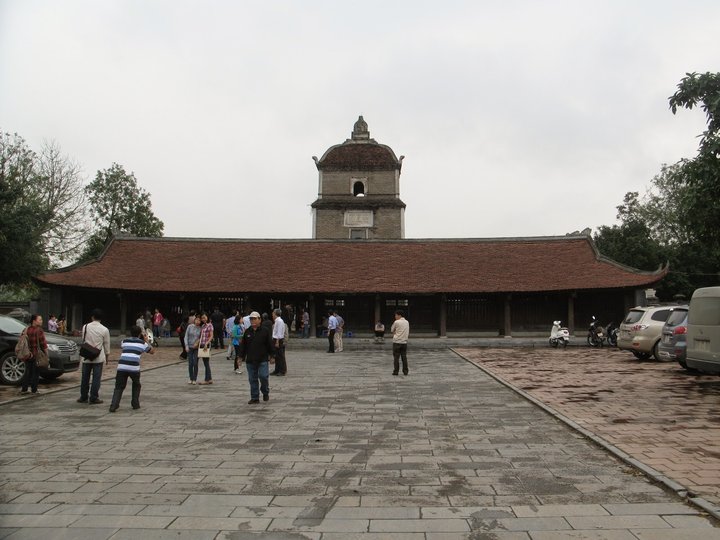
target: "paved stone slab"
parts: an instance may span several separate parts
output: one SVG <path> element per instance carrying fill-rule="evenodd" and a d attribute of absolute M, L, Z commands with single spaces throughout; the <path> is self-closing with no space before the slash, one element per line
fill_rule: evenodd
<path fill-rule="evenodd" d="M 581 517 L 575 516 L 571 516 L 567 517 L 567 521 L 571 524 L 574 529 L 650 529 L 661 529 L 665 527 L 670 528 L 670 525 L 659 516 L 653 515 L 647 515 L 637 516 L 626 515 L 622 516 L 585 516 Z"/>
<path fill-rule="evenodd" d="M 618 504 L 604 504 L 603 506 L 610 514 L 617 515 L 637 515 L 652 514 L 671 515 L 696 514 L 700 513 L 699 509 L 678 502 L 676 503 L 640 503 Z"/>
<path fill-rule="evenodd" d="M 611 513 L 602 506 L 598 504 L 586 504 L 582 505 L 578 504 L 560 505 L 551 505 L 533 506 L 513 506 L 512 510 L 517 517 L 577 516 L 603 516 Z M 686 509 L 686 505 L 678 505 Z"/>
<path fill-rule="evenodd" d="M 111 540 L 136 540 L 140 539 L 145 540 L 214 540 L 217 534 L 213 531 L 191 530 L 186 530 L 182 531 L 176 530 L 148 529 L 123 529 L 114 534 Z M 228 540 L 234 538 L 229 535 Z"/>
<path fill-rule="evenodd" d="M 610 530 L 606 531 L 590 530 L 575 530 L 573 531 L 548 531 L 532 532 L 531 536 L 533 540 L 636 540 L 637 537 L 627 530 Z M 675 539 L 681 540 L 680 536 Z"/>
<path fill-rule="evenodd" d="M 720 532 L 717 528 L 709 530 L 703 528 L 698 529 L 655 529 L 633 530 L 631 531 L 638 540 L 720 540 Z"/>
<path fill-rule="evenodd" d="M 77 529 L 64 529 L 56 527 L 50 528 L 32 528 L 20 529 L 6 537 L 0 536 L 0 538 L 5 538 L 8 540 L 106 540 L 114 536 L 118 529 L 101 529 L 97 528 Z"/>
<path fill-rule="evenodd" d="M 36 401 L 32 414 L 20 403 L 3 406 L 0 418 L 0 483 L 6 466 L 13 476 L 0 487 L 0 527 L 10 535 L 53 527 L 60 533 L 115 530 L 113 538 L 223 538 L 230 540 L 250 538 L 333 540 L 364 537 L 369 540 L 532 539 L 546 530 L 571 539 L 571 523 L 577 527 L 591 538 L 621 539 L 644 526 L 683 533 L 714 525 L 670 493 L 666 493 L 451 352 L 440 350 L 412 351 L 410 377 L 391 377 L 391 356 L 364 352 L 331 355 L 289 351 L 289 376 L 271 380 L 271 401 L 247 407 L 247 381 L 232 374 L 231 363 L 213 359 L 217 383 L 211 388 L 188 387 L 183 366 L 171 366 L 143 374 L 143 409 L 115 412 L 74 404 L 75 392 L 53 394 Z M 60 471 L 47 460 L 68 455 Z"/>

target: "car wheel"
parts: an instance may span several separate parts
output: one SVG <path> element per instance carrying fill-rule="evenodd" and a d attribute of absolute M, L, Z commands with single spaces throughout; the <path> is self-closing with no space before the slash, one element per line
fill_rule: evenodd
<path fill-rule="evenodd" d="M 656 361 L 660 361 L 659 350 L 660 341 L 658 340 L 654 346 L 652 352 L 653 350 L 652 355 Z"/>
<path fill-rule="evenodd" d="M 13 350 L 3 355 L 0 359 L 0 383 L 8 385 L 20 385 L 25 375 L 26 371 L 25 363 L 19 360 Z"/>

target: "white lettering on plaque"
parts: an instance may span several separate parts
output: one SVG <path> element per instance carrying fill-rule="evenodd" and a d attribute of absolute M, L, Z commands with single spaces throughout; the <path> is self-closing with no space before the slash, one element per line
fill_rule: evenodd
<path fill-rule="evenodd" d="M 372 210 L 363 211 L 359 210 L 350 210 L 345 212 L 344 217 L 344 226 L 349 227 L 373 227 L 373 214 Z"/>

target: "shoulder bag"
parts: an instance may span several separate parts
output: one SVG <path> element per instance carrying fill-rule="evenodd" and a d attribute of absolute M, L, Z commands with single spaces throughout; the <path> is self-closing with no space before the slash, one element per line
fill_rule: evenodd
<path fill-rule="evenodd" d="M 95 360 L 99 356 L 101 351 L 97 348 L 85 342 L 86 332 L 86 325 L 83 330 L 83 342 L 80 346 L 79 351 L 79 355 L 84 358 L 88 360 Z"/>
<path fill-rule="evenodd" d="M 49 357 L 46 351 L 42 349 L 40 345 L 39 336 L 37 338 L 37 351 L 35 355 L 35 359 L 36 361 L 37 367 L 42 368 L 47 368 L 49 365 Z"/>

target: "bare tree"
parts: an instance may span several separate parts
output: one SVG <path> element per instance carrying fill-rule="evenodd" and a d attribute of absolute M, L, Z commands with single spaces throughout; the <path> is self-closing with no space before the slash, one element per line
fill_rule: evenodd
<path fill-rule="evenodd" d="M 45 222 L 41 234 L 44 240 L 46 253 L 53 265 L 59 265 L 73 261 L 77 258 L 89 235 L 89 218 L 88 205 L 81 166 L 68 156 L 63 154 L 59 146 L 55 141 L 43 143 L 35 162 L 34 183 L 39 205 L 44 211 Z"/>

